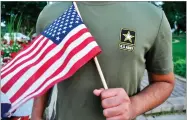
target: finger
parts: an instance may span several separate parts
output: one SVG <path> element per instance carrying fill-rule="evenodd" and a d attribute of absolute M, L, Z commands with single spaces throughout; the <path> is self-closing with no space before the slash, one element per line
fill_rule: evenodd
<path fill-rule="evenodd" d="M 106 120 L 129 120 L 131 119 L 127 119 L 123 116 L 125 115 L 117 115 L 119 116 L 109 117 L 111 118 L 106 118 Z"/>
<path fill-rule="evenodd" d="M 104 109 L 107 108 L 115 107 L 123 103 L 124 99 L 119 96 L 117 96 L 108 98 L 102 100 L 102 106 Z"/>
<path fill-rule="evenodd" d="M 92 92 L 97 96 L 100 96 L 101 92 L 104 91 L 104 88 L 99 88 L 101 89 L 96 89 Z"/>
<path fill-rule="evenodd" d="M 111 97 L 117 96 L 119 94 L 123 91 L 125 90 L 121 88 L 109 88 L 111 89 L 104 90 L 101 94 L 101 99 L 105 99 Z"/>
<path fill-rule="evenodd" d="M 126 104 L 123 104 L 115 107 L 104 109 L 103 113 L 106 118 L 108 118 L 120 115 L 124 113 L 124 110 L 126 106 L 124 105 Z"/>

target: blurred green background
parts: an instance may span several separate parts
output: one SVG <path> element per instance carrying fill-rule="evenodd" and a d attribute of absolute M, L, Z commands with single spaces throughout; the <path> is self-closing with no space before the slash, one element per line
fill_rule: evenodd
<path fill-rule="evenodd" d="M 8 61 L 4 61 L 6 57 L 7 58 L 13 57 L 15 52 L 18 52 L 28 42 L 18 42 L 20 43 L 14 42 L 13 44 L 9 43 L 8 46 L 4 39 L 5 33 L 21 33 L 26 36 L 28 36 L 31 40 L 34 35 L 35 31 L 35 27 L 37 18 L 42 9 L 48 4 L 52 4 L 55 2 L 8 2 L 2 1 L 1 4 L 1 40 L 3 41 L 2 47 L 1 45 L 3 55 L 1 53 L 2 62 L 6 62 Z M 176 1 L 168 2 L 153 2 L 151 1 L 150 3 L 164 10 L 169 22 L 172 29 L 173 37 L 173 54 L 174 70 L 175 74 L 180 75 L 178 76 L 186 77 L 186 2 L 180 2 Z M 14 35 L 10 34 L 10 38 L 13 39 Z"/>

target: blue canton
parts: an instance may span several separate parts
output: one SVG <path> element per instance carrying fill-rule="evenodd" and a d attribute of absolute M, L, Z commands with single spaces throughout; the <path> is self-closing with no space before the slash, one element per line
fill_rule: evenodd
<path fill-rule="evenodd" d="M 41 34 L 51 40 L 56 44 L 59 44 L 69 32 L 78 26 L 78 25 L 83 24 L 83 23 L 80 17 L 76 11 L 74 5 L 73 5 L 68 9 L 59 17 L 43 31 Z"/>

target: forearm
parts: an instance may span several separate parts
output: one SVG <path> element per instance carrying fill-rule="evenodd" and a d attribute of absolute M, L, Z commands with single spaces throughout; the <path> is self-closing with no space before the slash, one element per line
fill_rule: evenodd
<path fill-rule="evenodd" d="M 138 94 L 134 96 L 133 96 L 130 98 L 131 100 L 133 112 L 133 117 L 135 117 L 152 109 L 156 107 L 165 101 L 170 95 L 173 89 L 174 85 L 173 81 L 172 83 L 168 82 L 153 82 L 152 84 L 147 87 L 142 91 Z"/>
<path fill-rule="evenodd" d="M 43 116 L 44 111 L 47 100 L 47 97 L 48 93 L 47 93 L 43 94 L 43 95 L 38 97 L 34 99 L 33 110 L 32 111 L 31 120 L 41 120 Z"/>

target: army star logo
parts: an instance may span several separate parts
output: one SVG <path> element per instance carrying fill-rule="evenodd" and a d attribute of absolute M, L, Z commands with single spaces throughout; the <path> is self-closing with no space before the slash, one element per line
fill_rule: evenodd
<path fill-rule="evenodd" d="M 133 51 L 135 46 L 135 31 L 130 30 L 123 28 L 121 31 L 120 35 L 120 39 L 121 41 L 119 45 L 119 48 L 125 50 L 129 51 Z"/>
<path fill-rule="evenodd" d="M 131 35 L 129 31 L 128 32 L 127 34 L 122 34 L 125 36 L 125 40 L 123 41 L 127 41 L 127 40 L 131 42 L 132 44 L 132 38 L 135 37 Z"/>

